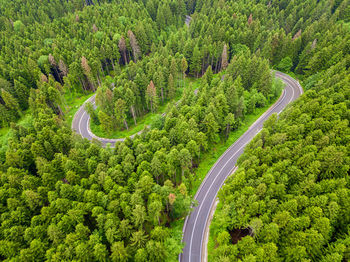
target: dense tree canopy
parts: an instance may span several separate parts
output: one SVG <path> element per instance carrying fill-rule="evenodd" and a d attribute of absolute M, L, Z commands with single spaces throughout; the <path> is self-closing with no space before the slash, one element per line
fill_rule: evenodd
<path fill-rule="evenodd" d="M 310 258 L 314 261 L 345 261 L 349 259 L 350 243 L 349 228 L 350 220 L 349 211 L 350 199 L 349 178 L 350 163 L 349 150 L 349 103 L 350 99 L 349 84 L 349 57 L 328 69 L 317 83 L 291 107 L 281 114 L 280 118 L 273 116 L 266 122 L 262 131 L 250 144 L 239 161 L 239 169 L 229 180 L 219 194 L 219 198 L 222 203 L 213 223 L 212 230 L 219 244 L 215 252 L 215 261 L 224 261 L 225 257 L 232 260 L 237 258 L 263 260 L 268 254 L 268 261 L 277 261 L 281 259 L 288 261 L 300 261 Z M 234 246 L 229 244 L 235 230 L 249 228 L 253 231 Z M 220 240 L 225 236 L 225 240 Z"/>
<path fill-rule="evenodd" d="M 217 247 L 213 255 L 216 261 L 244 260 L 249 261 L 271 260 L 300 261 L 340 261 L 349 259 L 349 118 L 349 1 L 216 1 L 212 0 L 184 1 L 173 0 L 117 1 L 88 0 L 58 1 L 0 1 L 0 127 L 11 126 L 12 132 L 5 150 L 0 151 L 0 260 L 39 261 L 47 260 L 62 261 L 175 261 L 182 248 L 181 237 L 170 227 L 188 214 L 192 201 L 190 193 L 202 155 L 238 128 L 245 117 L 276 99 L 280 93 L 280 86 L 274 79 L 270 67 L 297 73 L 309 91 L 281 115 L 272 117 L 239 161 L 240 168 L 219 194 L 221 207 L 215 220 L 213 232 Z M 65 93 L 83 93 L 96 91 L 97 109 L 87 103 L 86 109 L 94 122 L 108 132 L 118 129 L 128 129 L 128 119 L 137 124 L 140 117 L 168 103 L 165 114 L 157 117 L 148 130 L 111 148 L 104 148 L 96 141 L 86 141 L 72 132 L 65 119 Z M 250 234 L 233 246 L 230 233 L 247 227 Z M 28 108 L 33 118 L 31 124 L 26 127 L 15 123 Z M 201 77 L 199 89 L 183 85 L 186 76 Z M 182 98 L 175 103 L 175 96 L 182 87 Z M 191 15 L 192 19 L 187 27 L 184 15 Z"/>

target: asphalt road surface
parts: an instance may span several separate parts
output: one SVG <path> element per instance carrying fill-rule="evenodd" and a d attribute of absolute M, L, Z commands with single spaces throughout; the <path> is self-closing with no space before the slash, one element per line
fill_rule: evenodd
<path fill-rule="evenodd" d="M 190 23 L 192 19 L 191 16 L 186 15 L 185 22 L 185 23 L 189 28 Z"/>
<path fill-rule="evenodd" d="M 94 107 L 95 105 L 95 96 L 97 95 L 92 95 L 89 99 L 85 101 L 83 105 L 82 105 L 74 116 L 74 118 L 72 122 L 72 129 L 82 136 L 83 137 L 88 139 L 89 140 L 95 139 L 101 142 L 102 145 L 105 146 L 109 143 L 113 147 L 117 141 L 124 141 L 125 139 L 126 138 L 114 139 L 110 139 L 98 137 L 93 134 L 90 129 L 90 116 L 85 110 L 85 103 L 89 102 L 93 104 Z"/>
<path fill-rule="evenodd" d="M 116 142 L 125 140 L 125 138 L 111 139 L 98 137 L 92 133 L 91 129 L 90 128 L 90 119 L 91 121 L 90 115 L 86 112 L 85 108 L 85 104 L 89 102 L 96 108 L 95 101 L 95 94 L 88 99 L 83 104 L 76 113 L 72 122 L 72 129 L 79 134 L 84 138 L 86 138 L 90 140 L 94 139 L 100 141 L 103 147 L 110 143 L 111 147 L 114 147 Z M 140 134 L 144 131 L 142 129 L 141 131 L 135 134 L 130 136 L 130 138 L 133 138 L 136 134 Z M 197 96 L 198 90 L 199 89 L 195 89 L 194 92 Z M 176 102 L 176 107 L 180 102 L 181 100 L 180 100 Z M 162 113 L 163 118 L 166 114 L 167 113 Z"/>
<path fill-rule="evenodd" d="M 185 262 L 194 262 L 201 261 L 202 255 L 203 240 L 211 209 L 216 198 L 217 193 L 226 179 L 232 172 L 239 157 L 243 152 L 244 148 L 263 127 L 263 122 L 267 119 L 274 113 L 279 113 L 291 102 L 298 98 L 303 92 L 301 87 L 298 82 L 289 76 L 280 72 L 275 72 L 275 76 L 281 79 L 285 84 L 285 88 L 279 100 L 264 113 L 219 159 L 214 165 L 207 175 L 196 194 L 195 198 L 198 202 L 198 206 L 194 208 L 193 212 L 186 219 L 183 230 L 183 241 L 185 245 L 183 252 L 179 257 L 180 261 Z M 124 141 L 126 138 L 114 139 L 101 138 L 94 135 L 90 129 L 90 117 L 82 105 L 75 115 L 72 124 L 72 129 L 85 138 L 90 140 L 95 139 L 100 141 L 104 147 L 109 143 L 113 147 L 117 141 Z M 84 103 L 90 102 L 95 106 L 95 94 Z"/>
<path fill-rule="evenodd" d="M 85 103 L 89 102 L 93 104 L 94 108 L 95 106 L 95 95 L 94 95 L 85 101 L 83 105 L 82 105 L 74 116 L 74 118 L 72 122 L 72 129 L 83 137 L 88 139 L 89 140 L 95 139 L 101 142 L 102 146 L 105 146 L 110 143 L 111 147 L 114 147 L 115 143 L 119 141 L 124 141 L 125 139 L 126 138 L 113 139 L 103 138 L 95 136 L 91 131 L 90 126 L 90 118 L 89 114 L 85 111 Z M 188 27 L 192 19 L 190 16 L 186 16 L 185 21 L 185 23 Z M 198 89 L 194 90 L 195 94 L 197 94 L 197 90 Z M 137 134 L 141 134 L 143 132 L 141 131 L 137 133 Z M 134 135 L 130 136 L 132 138 L 136 135 L 135 133 Z M 163 116 L 166 114 L 164 113 L 161 115 Z"/>
<path fill-rule="evenodd" d="M 196 194 L 195 198 L 198 202 L 198 206 L 194 208 L 191 214 L 186 218 L 183 230 L 183 241 L 185 245 L 183 252 L 179 257 L 180 262 L 196 262 L 201 261 L 203 255 L 202 251 L 204 235 L 211 209 L 214 203 L 219 190 L 228 176 L 232 173 L 238 159 L 243 152 L 246 145 L 253 139 L 255 135 L 261 131 L 264 121 L 268 119 L 273 113 L 279 113 L 291 102 L 298 98 L 303 92 L 302 88 L 298 82 L 289 76 L 280 72 L 275 72 L 275 76 L 281 79 L 285 84 L 285 88 L 279 100 L 272 106 L 227 150 L 214 165 L 207 175 Z"/>

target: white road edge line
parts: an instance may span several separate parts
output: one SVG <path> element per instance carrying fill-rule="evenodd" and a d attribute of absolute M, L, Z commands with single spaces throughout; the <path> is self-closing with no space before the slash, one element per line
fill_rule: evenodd
<path fill-rule="evenodd" d="M 241 146 L 241 148 L 237 150 L 235 154 L 226 162 L 224 166 L 219 172 L 210 186 L 209 189 L 205 195 L 201 204 L 200 205 L 194 224 L 195 225 L 196 225 L 199 214 L 203 205 L 203 203 L 207 196 L 210 189 L 213 185 L 215 183 L 216 179 L 221 172 L 222 170 L 232 158 L 234 156 L 243 148 Z M 286 75 L 282 74 L 284 75 L 276 76 L 279 78 L 283 80 L 286 84 L 286 86 L 291 87 L 293 93 L 287 105 L 294 99 L 295 94 L 294 87 L 293 89 L 294 82 L 288 78 L 290 76 Z M 222 157 L 226 155 L 231 147 L 235 145 L 244 135 L 244 133 L 232 146 L 228 148 L 225 152 L 217 161 L 209 172 L 205 179 L 203 181 L 200 187 L 195 196 L 196 197 L 199 193 L 206 181 L 209 176 L 214 168 L 218 163 Z M 267 113 L 274 110 L 279 104 L 281 104 L 286 94 L 286 87 L 283 91 L 284 93 L 282 99 L 280 98 L 275 105 L 274 105 L 263 114 L 259 119 L 255 121 L 249 130 L 254 127 L 259 120 Z M 190 240 L 190 246 L 189 261 L 191 261 L 192 240 L 195 228 L 195 226 L 194 226 L 192 232 Z M 186 217 L 185 224 L 184 223 L 183 234 L 187 225 L 187 221 L 188 217 Z M 201 246 L 202 246 L 203 237 L 203 233 L 202 231 Z M 243 147 L 248 143 L 251 141 L 251 140 L 249 141 L 243 145 Z M 200 258 L 201 256 L 202 248 L 201 250 L 200 248 Z M 223 181 L 222 185 L 223 184 L 227 177 Z M 262 129 L 261 129 L 257 132 L 259 133 Z M 298 88 L 300 88 L 300 85 L 298 85 Z M 278 114 L 282 111 L 284 110 L 282 109 Z M 212 205 L 214 203 L 211 203 L 211 207 Z M 222 184 L 220 187 L 221 188 Z M 216 196 L 214 199 L 215 200 Z M 180 255 L 179 258 L 180 260 Z"/>
<path fill-rule="evenodd" d="M 196 199 L 198 195 L 202 189 L 202 188 L 215 167 L 216 167 L 222 158 L 229 152 L 231 148 L 235 146 L 235 144 L 239 142 L 243 137 L 245 133 L 244 133 L 241 137 L 225 151 L 210 170 L 205 178 L 202 182 L 194 197 Z M 259 117 L 246 132 L 255 127 L 260 120 L 261 118 L 265 117 L 265 115 L 272 111 L 282 103 L 286 95 L 286 88 L 284 88 L 282 93 L 280 97 L 273 106 L 269 108 L 266 112 Z M 187 216 L 184 223 L 183 232 L 184 234 L 185 229 L 186 229 L 189 216 Z M 193 228 L 191 236 L 190 247 L 190 252 L 192 248 L 192 242 L 194 230 L 194 228 Z M 274 76 L 278 78 L 279 78 L 283 80 L 286 78 L 282 75 L 283 76 Z M 217 175 L 210 186 L 210 188 L 211 188 L 217 177 Z M 195 220 L 195 225 L 198 218 L 199 210 Z M 287 84 L 285 85 L 291 84 L 287 81 L 283 81 Z M 204 196 L 203 200 L 206 198 L 207 194 L 206 192 L 205 198 Z M 181 258 L 180 253 L 179 257 L 179 261 Z M 231 161 L 232 157 L 228 160 Z M 191 261 L 191 258 L 189 254 L 190 261 Z M 238 152 L 241 148 L 237 150 Z M 200 204 L 200 210 L 201 208 L 202 204 L 201 206 Z M 247 143 L 243 145 L 245 146 Z M 227 163 L 228 162 L 226 162 L 225 167 Z M 220 173 L 222 169 L 221 169 L 219 173 Z"/>
<path fill-rule="evenodd" d="M 248 141 L 239 148 L 229 159 L 220 170 L 216 176 L 214 180 L 210 186 L 203 199 L 203 200 L 200 205 L 195 220 L 194 225 L 196 225 L 199 215 L 200 212 L 203 206 L 204 201 L 206 198 L 212 187 L 222 171 L 233 157 L 235 157 L 238 152 L 243 148 L 246 147 L 244 146 L 250 142 L 251 141 Z M 192 231 L 191 237 L 190 240 L 190 252 L 192 248 L 192 242 L 195 226 Z M 191 251 L 189 254 L 189 261 L 191 261 Z M 202 241 L 201 239 L 201 243 L 202 245 Z M 203 235 L 203 232 L 202 233 Z"/>
<path fill-rule="evenodd" d="M 209 219 L 208 219 L 210 215 L 214 215 L 215 212 L 210 212 L 207 217 L 206 220 L 207 237 L 207 241 L 209 237 L 210 226 Z M 235 165 L 228 174 L 223 181 L 220 186 L 221 189 L 227 178 L 234 173 L 235 173 L 238 168 L 236 165 Z M 217 198 L 217 193 L 213 200 L 211 204 L 210 210 L 211 208 L 212 210 L 215 201 Z M 207 246 L 205 249 L 205 255 L 204 262 L 207 262 Z M 203 247 L 203 243 L 202 242 L 204 240 L 202 237 L 201 243 L 202 248 Z M 202 257 L 200 253 L 200 255 L 202 261 Z M 216 201 L 219 202 L 219 200 Z"/>

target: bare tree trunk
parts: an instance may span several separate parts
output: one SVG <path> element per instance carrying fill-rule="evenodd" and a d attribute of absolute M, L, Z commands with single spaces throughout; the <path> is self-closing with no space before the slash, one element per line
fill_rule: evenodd
<path fill-rule="evenodd" d="M 130 107 L 133 118 L 135 125 L 136 127 L 137 123 L 136 120 L 135 111 L 133 106 Z"/>
<path fill-rule="evenodd" d="M 101 61 L 101 71 L 103 75 L 104 77 L 105 75 L 105 73 L 103 69 L 103 65 Z"/>
<path fill-rule="evenodd" d="M 113 71 L 115 71 L 115 67 L 113 59 L 111 59 L 111 63 L 112 65 Z"/>
<path fill-rule="evenodd" d="M 218 69 L 218 61 L 220 60 L 217 60 L 215 68 L 215 73 L 219 72 L 217 71 Z"/>
<path fill-rule="evenodd" d="M 131 61 L 132 55 L 133 54 L 129 51 L 128 50 L 129 61 Z"/>
<path fill-rule="evenodd" d="M 101 86 L 101 82 L 100 77 L 98 72 L 97 75 L 97 81 L 99 86 Z"/>
<path fill-rule="evenodd" d="M 80 77 L 78 77 L 79 81 L 82 85 L 84 93 L 86 94 L 86 90 L 85 86 L 84 81 L 82 81 Z"/>
<path fill-rule="evenodd" d="M 185 73 L 183 73 L 183 86 L 185 89 Z"/>
<path fill-rule="evenodd" d="M 230 125 L 227 125 L 226 130 L 226 141 L 228 138 Z"/>
<path fill-rule="evenodd" d="M 64 114 L 60 106 L 58 104 L 57 108 L 58 106 L 59 114 L 62 116 L 64 116 Z"/>
<path fill-rule="evenodd" d="M 106 58 L 105 60 L 106 69 L 109 76 L 110 74 L 109 70 L 108 65 L 109 64 Z"/>
<path fill-rule="evenodd" d="M 128 64 L 126 53 L 126 51 L 123 51 L 123 56 L 125 65 Z"/>
<path fill-rule="evenodd" d="M 127 121 L 126 121 L 124 117 L 123 122 L 124 120 L 124 124 L 127 130 L 129 130 L 128 127 Z"/>
<path fill-rule="evenodd" d="M 204 57 L 202 60 L 202 76 L 204 73 Z"/>
<path fill-rule="evenodd" d="M 206 60 L 206 64 L 208 68 L 210 60 L 210 55 L 208 55 Z"/>
<path fill-rule="evenodd" d="M 162 105 L 164 102 L 164 97 L 163 92 L 163 88 L 161 88 L 161 93 L 162 101 Z"/>

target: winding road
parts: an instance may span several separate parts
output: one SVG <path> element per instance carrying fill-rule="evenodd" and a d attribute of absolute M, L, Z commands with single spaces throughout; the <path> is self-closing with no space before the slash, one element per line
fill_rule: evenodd
<path fill-rule="evenodd" d="M 275 71 L 275 77 L 279 78 L 285 83 L 285 87 L 278 101 L 273 105 L 255 122 L 251 126 L 219 159 L 210 170 L 195 196 L 195 198 L 198 202 L 198 206 L 194 208 L 190 215 L 186 218 L 183 230 L 183 241 L 185 245 L 183 252 L 179 257 L 180 262 L 196 262 L 201 261 L 204 257 L 203 248 L 206 244 L 204 239 L 208 224 L 210 214 L 218 192 L 221 187 L 228 176 L 234 172 L 237 160 L 243 152 L 245 147 L 262 129 L 264 121 L 270 117 L 274 113 L 279 113 L 290 103 L 299 97 L 303 91 L 298 81 L 283 73 Z M 95 105 L 95 94 L 81 106 L 75 115 L 72 124 L 72 129 L 85 138 L 90 140 L 95 139 L 100 141 L 104 147 L 109 143 L 113 147 L 117 141 L 122 141 L 126 138 L 114 139 L 101 138 L 94 135 L 90 129 L 90 115 L 84 110 L 85 103 L 89 102 Z"/>
<path fill-rule="evenodd" d="M 299 82 L 287 75 L 280 72 L 275 72 L 275 76 L 281 79 L 285 84 L 285 88 L 281 96 L 276 103 L 267 110 L 232 146 L 230 146 L 214 165 L 205 178 L 195 196 L 195 198 L 198 202 L 198 206 L 194 208 L 190 215 L 186 218 L 183 230 L 183 241 L 185 245 L 183 252 L 179 257 L 180 262 L 195 262 L 202 261 L 205 256 L 203 248 L 206 243 L 204 239 L 208 224 L 210 214 L 218 192 L 224 183 L 227 177 L 235 171 L 237 159 L 240 157 L 243 152 L 245 147 L 262 129 L 264 121 L 268 119 L 273 113 L 279 113 L 291 102 L 298 98 L 303 92 Z"/>
<path fill-rule="evenodd" d="M 179 255 L 179 261 L 184 262 L 191 262 L 206 261 L 206 253 L 202 251 L 206 249 L 206 241 L 204 240 L 208 232 L 209 223 L 209 218 L 214 209 L 213 206 L 218 192 L 224 183 L 227 177 L 236 171 L 236 162 L 243 152 L 246 145 L 261 131 L 264 121 L 270 117 L 274 113 L 278 114 L 290 103 L 298 98 L 304 92 L 298 81 L 283 73 L 275 71 L 275 77 L 280 79 L 285 83 L 285 87 L 278 101 L 273 105 L 255 122 L 251 126 L 234 144 L 229 147 L 213 166 L 206 176 L 195 196 L 198 204 L 193 210 L 190 215 L 186 217 L 183 229 L 183 241 L 185 245 L 183 253 Z M 95 139 L 101 142 L 103 147 L 110 143 L 113 148 L 116 142 L 125 140 L 125 138 L 115 139 L 110 139 L 98 137 L 93 134 L 90 129 L 90 116 L 85 110 L 85 103 L 90 102 L 95 108 L 95 94 L 81 106 L 75 115 L 72 124 L 72 129 L 85 138 L 90 140 Z M 190 16 L 186 16 L 185 23 L 188 28 L 192 19 Z"/>
<path fill-rule="evenodd" d="M 102 146 L 106 146 L 107 144 L 111 144 L 112 147 L 114 147 L 115 143 L 119 141 L 124 141 L 125 139 L 126 138 L 115 139 L 111 139 L 98 137 L 94 135 L 91 131 L 90 126 L 90 119 L 91 121 L 90 115 L 86 112 L 85 108 L 85 104 L 89 102 L 93 104 L 94 107 L 95 105 L 95 94 L 88 99 L 84 102 L 84 103 L 79 109 L 74 116 L 72 123 L 72 129 L 82 136 L 83 138 L 87 138 L 89 140 L 95 139 L 101 142 Z"/>
<path fill-rule="evenodd" d="M 82 136 L 83 138 L 87 138 L 89 140 L 95 139 L 101 142 L 102 146 L 104 147 L 108 144 L 110 144 L 112 148 L 113 147 L 114 147 L 116 142 L 125 140 L 125 138 L 111 139 L 98 137 L 92 133 L 91 129 L 90 128 L 90 119 L 91 121 L 90 115 L 86 112 L 85 108 L 85 104 L 87 103 L 91 103 L 92 104 L 94 108 L 96 108 L 95 101 L 95 96 L 97 95 L 94 95 L 87 99 L 74 116 L 74 118 L 72 122 L 72 129 Z M 130 136 L 132 139 L 135 135 L 140 134 L 144 131 L 142 130 Z M 199 89 L 195 89 L 193 94 L 197 95 Z M 175 103 L 175 107 L 176 106 L 180 103 L 181 99 Z M 160 114 L 164 117 L 167 114 L 165 113 Z M 146 129 L 150 126 L 145 126 Z"/>
<path fill-rule="evenodd" d="M 100 141 L 103 147 L 110 143 L 111 147 L 114 147 L 116 142 L 125 140 L 125 138 L 113 139 L 104 138 L 98 137 L 92 133 L 91 129 L 90 128 L 90 117 L 88 113 L 86 112 L 85 108 L 85 104 L 89 102 L 95 107 L 95 94 L 88 99 L 84 102 L 84 103 L 79 109 L 74 116 L 72 123 L 72 129 L 79 134 L 84 138 L 86 138 L 91 141 L 93 139 Z M 188 28 L 192 19 L 191 16 L 186 15 L 185 19 L 185 23 Z M 140 134 L 143 132 L 141 131 L 129 137 L 133 138 L 136 134 Z M 197 94 L 197 90 L 198 89 L 194 90 L 195 94 Z M 165 114 L 166 113 L 161 114 L 164 116 Z"/>

